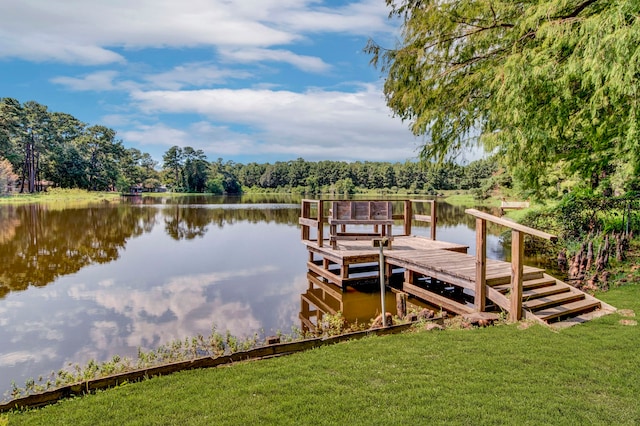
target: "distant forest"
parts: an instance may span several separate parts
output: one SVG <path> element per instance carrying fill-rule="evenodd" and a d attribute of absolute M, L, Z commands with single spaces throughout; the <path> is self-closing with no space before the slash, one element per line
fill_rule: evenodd
<path fill-rule="evenodd" d="M 163 187 L 175 192 L 234 194 L 250 191 L 273 191 L 284 190 L 301 193 L 351 193 L 368 190 L 387 190 L 391 192 L 430 193 L 450 189 L 473 189 L 482 194 L 493 186 L 498 166 L 494 158 L 479 160 L 466 165 L 448 164 L 439 168 L 427 167 L 416 161 L 395 162 L 358 162 L 328 161 L 310 162 L 300 158 L 290 161 L 241 164 L 219 158 L 215 161 L 209 161 L 203 151 L 188 147 L 173 146 L 166 151 L 160 164 L 149 155 L 134 148 L 126 148 L 113 129 L 99 125 L 88 125 L 69 114 L 49 111 L 47 107 L 33 101 L 23 103 L 11 98 L 0 98 L 0 178 L 5 175 L 5 182 L 11 181 L 17 192 L 38 192 L 48 187 L 77 188 L 95 191 L 128 191 L 134 188 L 155 192 Z"/>

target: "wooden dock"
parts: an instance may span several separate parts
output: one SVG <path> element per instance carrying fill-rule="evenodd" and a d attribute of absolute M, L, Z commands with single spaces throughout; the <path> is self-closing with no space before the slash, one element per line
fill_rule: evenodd
<path fill-rule="evenodd" d="M 570 326 L 615 311 L 613 307 L 545 273 L 543 269 L 523 265 L 524 234 L 554 240 L 555 236 L 473 209 L 467 209 L 467 213 L 476 217 L 476 256 L 467 254 L 468 246 L 436 240 L 436 202 L 432 200 L 403 200 L 397 213 L 386 212 L 381 217 L 381 227 L 377 226 L 375 219 L 368 217 L 361 224 L 356 217 L 340 218 L 341 227 L 324 225 L 330 223 L 337 209 L 342 212 L 364 212 L 375 201 L 341 201 L 303 200 L 300 220 L 303 241 L 309 253 L 307 265 L 309 272 L 317 281 L 331 284 L 343 291 L 349 286 L 368 280 L 378 279 L 380 267 L 379 249 L 373 247 L 372 239 L 392 238 L 392 248 L 384 251 L 384 271 L 387 278 L 400 276 L 401 285 L 397 290 L 456 314 L 465 314 L 490 310 L 505 312 L 513 322 L 525 318 L 556 327 Z M 512 263 L 486 258 L 486 226 L 487 220 L 512 229 Z M 411 227 L 419 222 L 429 223 L 431 227 L 431 238 L 411 235 Z M 458 300 L 447 293 L 444 288 L 457 290 L 456 294 L 465 293 L 472 302 Z M 390 217 L 404 230 L 400 235 L 392 235 L 388 223 Z M 413 214 L 419 204 L 428 206 L 430 215 Z M 374 228 L 366 232 L 362 228 L 369 226 Z"/>

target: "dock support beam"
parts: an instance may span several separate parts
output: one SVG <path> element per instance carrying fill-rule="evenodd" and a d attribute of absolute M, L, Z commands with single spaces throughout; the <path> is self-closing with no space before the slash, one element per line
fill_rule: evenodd
<path fill-rule="evenodd" d="M 486 234 L 487 228 L 485 220 L 476 217 L 476 271 L 475 294 L 474 304 L 476 312 L 484 312 L 486 308 Z"/>
<path fill-rule="evenodd" d="M 511 275 L 510 314 L 510 320 L 514 322 L 519 321 L 522 317 L 522 303 L 523 281 L 523 263 L 522 263 L 524 256 L 524 236 L 522 232 L 517 230 L 512 230 L 511 267 Z"/>
<path fill-rule="evenodd" d="M 412 207 L 412 201 L 410 200 L 405 200 L 404 203 L 404 231 L 403 229 L 404 235 L 410 236 L 411 235 L 412 229 L 412 220 L 413 216 Z"/>

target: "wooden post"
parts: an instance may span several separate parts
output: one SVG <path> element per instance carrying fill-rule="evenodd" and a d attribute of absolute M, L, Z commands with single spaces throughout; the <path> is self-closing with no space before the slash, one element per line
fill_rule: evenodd
<path fill-rule="evenodd" d="M 410 284 L 414 284 L 415 280 L 415 273 L 412 271 L 408 269 L 405 269 L 404 274 L 404 282 Z"/>
<path fill-rule="evenodd" d="M 303 200 L 302 203 L 301 210 L 301 214 L 303 218 L 309 218 L 310 216 L 310 203 L 307 201 Z M 310 236 L 310 230 L 309 226 L 305 225 L 302 225 L 301 228 L 302 233 L 301 237 L 303 241 L 305 241 L 309 240 Z"/>
<path fill-rule="evenodd" d="M 477 312 L 481 312 L 485 311 L 486 305 L 486 221 L 477 217 L 476 222 L 476 271 L 475 294 L 475 309 Z"/>
<path fill-rule="evenodd" d="M 404 235 L 408 236 L 411 235 L 412 229 L 412 219 L 413 215 L 412 208 L 412 204 L 411 200 L 405 200 L 404 203 Z"/>
<path fill-rule="evenodd" d="M 400 319 L 404 319 L 406 315 L 407 311 L 407 300 L 408 294 L 406 293 L 396 293 L 396 301 L 397 315 Z"/>
<path fill-rule="evenodd" d="M 524 234 L 520 231 L 512 230 L 511 271 L 511 286 L 510 305 L 511 309 L 510 314 L 510 320 L 514 322 L 520 320 L 522 316 L 522 303 L 523 281 L 523 263 L 522 263 L 524 256 Z"/>
<path fill-rule="evenodd" d="M 380 288 L 381 306 L 381 310 L 382 326 L 384 329 L 387 325 L 386 317 L 385 298 L 385 291 L 386 287 L 385 280 L 385 270 L 384 266 L 385 264 L 383 247 L 385 246 L 380 241 L 379 248 L 379 276 Z"/>
<path fill-rule="evenodd" d="M 318 200 L 317 215 L 318 224 L 317 225 L 317 241 L 318 247 L 323 247 L 324 232 L 323 228 L 324 220 L 324 203 L 322 200 Z"/>
<path fill-rule="evenodd" d="M 436 208 L 436 201 L 435 199 L 430 203 L 431 205 L 431 238 L 432 240 L 436 240 L 436 227 L 437 223 Z"/>

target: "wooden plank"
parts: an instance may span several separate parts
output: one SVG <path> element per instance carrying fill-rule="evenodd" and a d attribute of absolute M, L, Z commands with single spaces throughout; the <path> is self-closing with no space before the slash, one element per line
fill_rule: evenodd
<path fill-rule="evenodd" d="M 303 217 L 299 218 L 299 223 L 300 225 L 316 227 L 318 226 L 318 221 L 314 219 L 302 218 Z M 304 239 L 309 239 L 307 238 L 306 238 Z"/>
<path fill-rule="evenodd" d="M 514 230 L 545 239 L 549 240 L 554 242 L 557 241 L 557 236 L 525 226 L 509 220 L 492 215 L 487 213 L 481 212 L 475 209 L 466 209 L 465 212 L 466 213 L 476 217 L 510 228 Z"/>
<path fill-rule="evenodd" d="M 467 306 L 422 288 L 406 282 L 403 285 L 403 291 L 418 297 L 443 308 L 445 310 L 459 314 L 468 314 L 474 312 L 473 308 Z"/>
<path fill-rule="evenodd" d="M 555 285 L 557 279 L 547 276 L 542 277 L 544 278 L 524 280 L 523 285 L 523 290 L 525 290 L 540 287 Z M 493 287 L 499 291 L 508 291 L 510 286 L 509 284 L 505 284 L 501 285 L 497 285 Z"/>
<path fill-rule="evenodd" d="M 430 235 L 432 240 L 436 240 L 437 221 L 436 210 L 436 201 L 434 198 L 431 203 L 431 226 Z"/>
<path fill-rule="evenodd" d="M 543 271 L 537 268 L 533 268 L 525 266 L 523 274 L 523 283 L 529 280 L 533 280 L 541 278 L 543 275 Z M 510 286 L 511 279 L 510 274 L 498 276 L 487 276 L 487 285 L 496 286 L 504 284 L 508 284 Z"/>
<path fill-rule="evenodd" d="M 547 321 L 556 318 L 563 316 L 581 312 L 597 308 L 601 306 L 599 300 L 589 300 L 586 299 L 559 306 L 548 308 L 533 313 L 540 318 Z"/>
<path fill-rule="evenodd" d="M 431 221 L 431 216 L 427 215 L 414 214 L 413 217 L 414 220 L 422 222 L 426 222 L 430 223 Z"/>
<path fill-rule="evenodd" d="M 308 292 L 301 295 L 301 299 L 302 299 L 318 308 L 318 309 L 324 313 L 334 314 L 338 311 L 329 305 L 317 295 L 310 292 Z"/>
<path fill-rule="evenodd" d="M 307 318 L 305 317 L 301 314 L 299 314 L 299 320 L 301 320 L 303 326 L 303 330 L 305 327 L 310 331 L 315 332 L 316 328 L 316 325 Z"/>
<path fill-rule="evenodd" d="M 560 293 L 569 292 L 571 288 L 569 285 L 562 283 L 557 283 L 550 286 L 540 287 L 524 290 L 522 295 L 523 299 L 531 299 L 535 298 L 548 296 Z"/>
<path fill-rule="evenodd" d="M 317 209 L 317 236 L 318 246 L 321 247 L 323 246 L 324 234 L 324 223 L 326 220 L 324 217 L 324 202 L 319 199 Z"/>
<path fill-rule="evenodd" d="M 510 300 L 506 296 L 499 292 L 493 288 L 489 287 L 487 289 L 487 295 L 490 300 L 497 305 L 502 309 L 507 312 L 509 312 L 510 306 Z"/>
<path fill-rule="evenodd" d="M 317 287 L 330 294 L 333 298 L 340 299 L 342 296 L 342 292 L 339 287 L 333 288 L 336 284 L 327 283 L 319 279 L 319 277 L 312 272 L 307 272 L 307 279 L 311 282 Z"/>
<path fill-rule="evenodd" d="M 514 201 L 502 201 L 500 206 L 502 210 L 509 209 L 521 209 L 528 208 L 531 204 L 527 201 L 522 202 Z"/>
<path fill-rule="evenodd" d="M 337 219 L 329 218 L 329 224 L 336 225 L 393 225 L 394 221 L 391 219 Z"/>
<path fill-rule="evenodd" d="M 404 200 L 404 216 L 402 217 L 403 221 L 404 229 L 404 235 L 411 235 L 412 229 L 412 215 L 413 217 L 412 210 L 412 203 L 408 200 Z M 391 217 L 395 219 L 395 215 Z"/>
<path fill-rule="evenodd" d="M 530 300 L 525 300 L 523 303 L 523 308 L 528 309 L 533 311 L 548 307 L 553 305 L 564 304 L 585 299 L 584 294 L 580 292 L 566 291 L 568 292 L 559 293 L 547 296 L 537 298 Z"/>
<path fill-rule="evenodd" d="M 523 268 L 524 250 L 524 236 L 522 232 L 514 229 L 512 230 L 511 271 L 511 277 L 510 312 L 510 320 L 517 323 L 522 317 Z"/>
<path fill-rule="evenodd" d="M 343 287 L 343 281 L 342 277 L 316 265 L 312 262 L 308 262 L 307 265 L 308 269 L 320 276 L 341 287 Z"/>
<path fill-rule="evenodd" d="M 486 308 L 486 248 L 487 244 L 486 239 L 486 221 L 477 217 L 476 222 L 476 261 L 475 270 L 476 274 L 475 279 L 475 287 L 474 304 L 477 312 L 483 312 Z"/>

